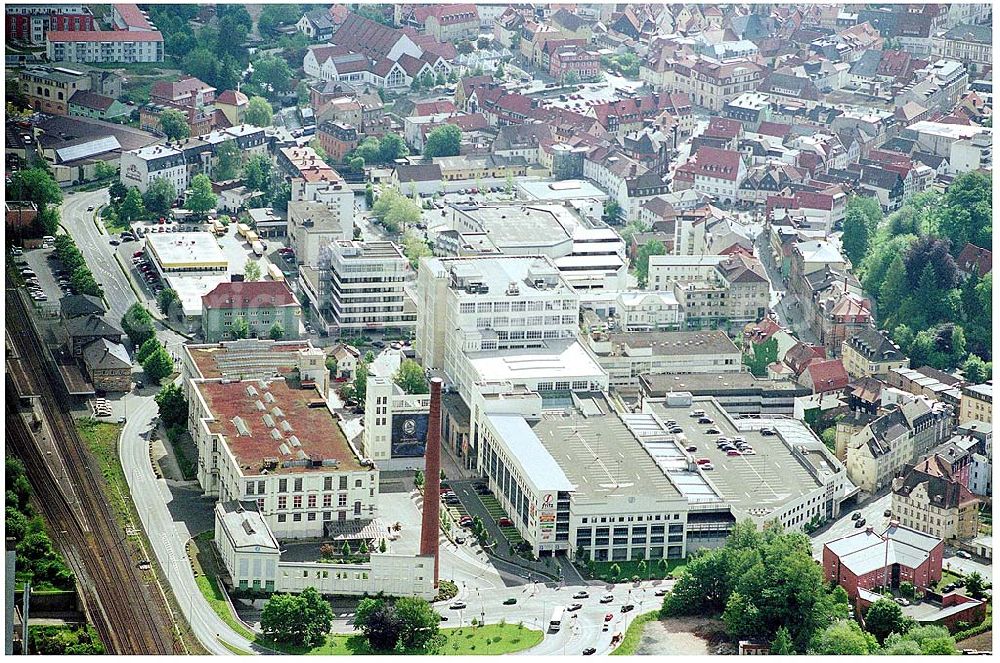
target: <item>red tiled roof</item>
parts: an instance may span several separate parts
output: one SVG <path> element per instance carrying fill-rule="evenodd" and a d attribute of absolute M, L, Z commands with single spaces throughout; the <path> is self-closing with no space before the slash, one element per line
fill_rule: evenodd
<path fill-rule="evenodd" d="M 765 121 L 760 124 L 757 133 L 775 137 L 783 138 L 789 134 L 791 130 L 791 125 Z"/>
<path fill-rule="evenodd" d="M 400 30 L 383 25 L 351 12 L 330 39 L 331 43 L 342 46 L 353 51 L 362 53 L 374 59 L 385 58 L 401 38 L 405 38 L 405 34 Z"/>
<path fill-rule="evenodd" d="M 104 111 L 108 110 L 116 99 L 88 91 L 78 90 L 69 98 L 69 103 L 100 111 Z"/>
<path fill-rule="evenodd" d="M 478 12 L 474 4 L 451 4 L 449 5 L 435 5 L 418 7 L 414 8 L 414 17 L 418 22 L 423 23 L 432 16 L 436 17 L 441 25 L 451 25 L 459 23 L 474 21 L 478 22 L 479 18 Z"/>
<path fill-rule="evenodd" d="M 226 90 L 217 96 L 215 100 L 218 104 L 232 105 L 239 106 L 248 104 L 248 97 L 240 91 L 230 90 Z"/>
<path fill-rule="evenodd" d="M 159 81 L 154 84 L 150 91 L 150 97 L 166 99 L 172 101 L 194 95 L 199 91 L 215 91 L 215 88 L 195 77 L 187 77 L 177 81 Z"/>
<path fill-rule="evenodd" d="M 737 180 L 741 158 L 740 153 L 730 150 L 724 150 L 712 147 L 704 146 L 697 151 L 692 159 L 677 169 L 679 171 L 683 170 L 692 176 L 699 175 L 733 181 Z"/>
<path fill-rule="evenodd" d="M 268 308 L 282 306 L 299 305 L 294 295 L 286 283 L 279 281 L 247 281 L 243 282 L 222 282 L 211 291 L 202 297 L 203 308 L 224 309 Z"/>
<path fill-rule="evenodd" d="M 152 41 L 156 42 L 163 41 L 162 34 L 158 31 L 147 31 L 143 32 L 133 31 L 49 31 L 46 36 L 47 42 L 129 42 Z"/>
<path fill-rule="evenodd" d="M 271 473 L 295 473 L 312 471 L 312 464 L 283 467 L 280 462 L 295 459 L 299 450 L 314 461 L 337 459 L 339 471 L 362 470 L 359 460 L 349 444 L 339 424 L 326 406 L 314 407 L 312 403 L 322 403 L 323 397 L 314 389 L 292 389 L 284 379 L 276 379 L 269 382 L 266 389 L 259 381 L 212 381 L 199 383 L 197 387 L 203 396 L 213 419 L 208 428 L 214 433 L 223 435 L 231 452 L 248 474 L 257 474 L 265 458 L 279 459 L 279 464 Z M 265 412 L 259 411 L 255 405 L 269 391 L 274 401 L 265 403 Z M 241 434 L 234 422 L 239 417 L 249 434 Z M 276 428 L 271 428 L 262 420 L 265 413 L 276 423 Z M 251 385 L 258 394 L 256 398 L 247 393 Z M 291 431 L 282 430 L 281 422 L 288 422 Z M 297 437 L 300 447 L 293 446 L 291 436 Z M 280 440 L 272 436 L 271 430 L 280 432 Z M 282 417 L 272 413 L 273 408 L 278 408 Z M 330 471 L 330 467 L 321 467 L 317 471 Z M 281 453 L 282 443 L 289 453 Z"/>
<path fill-rule="evenodd" d="M 713 116 L 710 120 L 707 128 L 703 135 L 707 137 L 732 139 L 737 137 L 742 132 L 742 125 L 739 121 L 731 119 Z"/>
<path fill-rule="evenodd" d="M 115 4 L 114 6 L 121 18 L 130 29 L 135 28 L 141 30 L 152 30 L 152 26 L 149 22 L 146 17 L 136 4 Z"/>
<path fill-rule="evenodd" d="M 812 361 L 805 370 L 813 387 L 814 394 L 837 390 L 842 390 L 848 386 L 850 379 L 840 359 L 821 361 Z"/>
<path fill-rule="evenodd" d="M 992 265 L 992 254 L 990 250 L 979 247 L 971 243 L 967 243 L 961 252 L 957 260 L 958 268 L 962 271 L 968 273 L 975 271 L 981 277 L 990 272 Z"/>

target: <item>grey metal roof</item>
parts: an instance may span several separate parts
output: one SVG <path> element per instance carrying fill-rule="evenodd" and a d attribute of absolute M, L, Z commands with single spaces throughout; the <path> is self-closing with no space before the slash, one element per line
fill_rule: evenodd
<path fill-rule="evenodd" d="M 523 470 L 525 475 L 539 490 L 558 491 L 571 491 L 575 488 L 558 464 L 523 417 L 519 415 L 496 414 L 487 416 L 491 423 Z"/>
<path fill-rule="evenodd" d="M 90 157 L 121 149 L 121 145 L 115 136 L 105 136 L 94 140 L 63 148 L 58 148 L 55 150 L 59 161 L 63 163 L 76 160 Z"/>

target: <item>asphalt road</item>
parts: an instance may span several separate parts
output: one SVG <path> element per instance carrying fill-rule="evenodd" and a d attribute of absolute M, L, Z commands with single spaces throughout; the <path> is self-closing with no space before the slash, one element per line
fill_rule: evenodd
<path fill-rule="evenodd" d="M 875 531 L 880 533 L 885 530 L 889 523 L 889 518 L 883 515 L 885 510 L 891 508 L 891 493 L 887 493 L 855 509 L 844 511 L 841 517 L 812 536 L 814 559 L 822 560 L 822 551 L 825 544 L 852 534 L 863 528 L 855 528 L 855 522 L 850 519 L 855 510 L 861 512 L 866 521 L 866 526 L 873 527 Z"/>
<path fill-rule="evenodd" d="M 148 448 L 148 434 L 155 429 L 153 421 L 159 414 L 153 396 L 129 396 L 129 416 L 123 429 L 119 451 L 121 463 L 140 518 L 161 569 L 165 575 L 181 611 L 199 642 L 211 653 L 217 655 L 232 655 L 231 651 L 221 643 L 225 642 L 245 651 L 262 651 L 229 627 L 211 608 L 197 586 L 186 554 L 185 545 L 191 535 L 181 522 L 175 522 L 168 507 L 172 497 L 164 479 L 157 479 L 150 463 Z"/>

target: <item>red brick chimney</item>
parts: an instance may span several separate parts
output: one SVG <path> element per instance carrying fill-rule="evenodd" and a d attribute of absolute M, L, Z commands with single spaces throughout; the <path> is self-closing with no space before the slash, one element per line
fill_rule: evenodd
<path fill-rule="evenodd" d="M 423 503 L 420 542 L 420 555 L 434 555 L 434 586 L 438 587 L 439 577 L 439 559 L 440 495 L 441 449 L 440 431 L 441 427 L 441 393 L 442 379 L 435 377 L 430 380 L 430 398 L 429 417 L 426 440 Z"/>

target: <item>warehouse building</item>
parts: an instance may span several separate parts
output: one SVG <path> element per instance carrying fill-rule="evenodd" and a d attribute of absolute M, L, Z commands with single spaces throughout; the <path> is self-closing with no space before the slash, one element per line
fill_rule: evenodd
<path fill-rule="evenodd" d="M 680 558 L 686 555 L 684 535 L 687 502 L 642 447 L 601 392 L 573 392 L 562 407 L 541 409 L 535 414 L 491 414 L 484 417 L 482 429 L 482 467 L 490 487 L 535 555 L 574 555 L 581 552 L 593 561 Z"/>
<path fill-rule="evenodd" d="M 674 392 L 688 392 L 697 397 L 714 397 L 729 414 L 736 416 L 759 415 L 793 415 L 795 398 L 811 395 L 811 389 L 789 379 L 773 379 L 757 378 L 748 372 L 730 373 L 715 372 L 711 373 L 694 373 L 685 375 L 645 374 L 639 376 L 640 396 L 643 401 L 662 401 Z"/>

